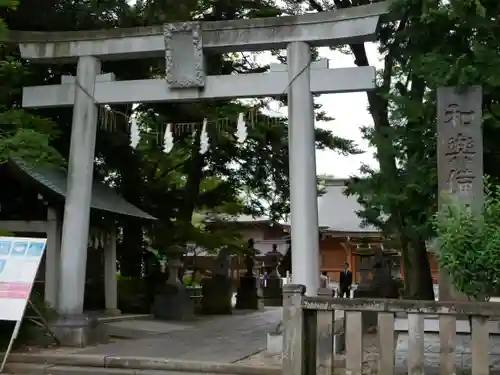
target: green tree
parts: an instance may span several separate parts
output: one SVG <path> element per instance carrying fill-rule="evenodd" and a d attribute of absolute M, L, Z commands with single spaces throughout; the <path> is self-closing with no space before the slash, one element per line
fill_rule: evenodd
<path fill-rule="evenodd" d="M 21 158 L 30 162 L 47 162 L 52 163 L 61 161 L 59 153 L 49 143 L 56 133 L 52 122 L 19 109 L 12 106 L 12 96 L 16 94 L 16 90 L 26 73 L 22 64 L 0 52 L 0 79 L 2 83 L 2 90 L 0 94 L 0 163 L 4 163 L 10 158 Z M 0 16 L 3 11 L 15 11 L 18 2 L 14 0 L 0 0 Z M 8 32 L 7 26 L 2 17 L 0 17 L 0 41 L 7 39 Z M 0 44 L 0 51 L 6 48 Z"/>
<path fill-rule="evenodd" d="M 455 288 L 473 300 L 484 301 L 497 293 L 500 283 L 500 187 L 486 184 L 484 205 L 481 213 L 473 212 L 466 206 L 448 197 L 446 205 L 435 218 L 434 223 L 440 247 L 438 254 L 439 266 L 448 272 Z"/>
<path fill-rule="evenodd" d="M 371 222 L 378 222 L 387 234 L 397 237 L 401 242 L 405 264 L 405 274 L 408 278 L 407 289 L 409 295 L 418 298 L 431 298 L 428 264 L 425 254 L 425 242 L 435 235 L 431 223 L 433 215 L 437 210 L 436 125 L 436 104 L 435 89 L 440 86 L 464 86 L 474 84 L 482 84 L 485 90 L 484 107 L 485 118 L 483 123 L 485 172 L 492 175 L 492 182 L 498 183 L 498 140 L 498 117 L 496 113 L 500 97 L 498 89 L 499 75 L 494 67 L 499 63 L 498 42 L 498 27 L 495 21 L 497 10 L 495 1 L 468 1 L 440 2 L 423 0 L 418 2 L 398 1 L 391 12 L 401 20 L 392 30 L 387 27 L 381 28 L 380 36 L 385 65 L 383 74 L 381 100 L 385 100 L 386 126 L 379 127 L 374 116 L 375 128 L 367 130 L 366 135 L 377 147 L 380 171 L 369 171 L 365 178 L 352 181 L 351 191 L 358 193 L 365 208 L 363 215 Z M 382 155 L 391 155 L 386 160 Z"/>

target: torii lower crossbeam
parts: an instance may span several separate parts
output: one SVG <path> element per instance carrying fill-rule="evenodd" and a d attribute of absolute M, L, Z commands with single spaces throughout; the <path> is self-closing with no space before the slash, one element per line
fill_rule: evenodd
<path fill-rule="evenodd" d="M 286 94 L 289 80 L 287 71 L 280 71 L 260 74 L 207 76 L 206 86 L 204 90 L 192 89 L 170 89 L 165 83 L 165 79 L 155 79 L 124 81 L 104 81 L 96 80 L 94 92 L 94 99 L 97 104 L 123 104 L 152 102 L 195 101 L 206 99 L 230 99 L 237 98 L 270 97 Z M 372 90 L 375 86 L 375 68 L 371 67 L 361 68 L 310 69 L 310 92 L 317 94 L 354 92 Z M 56 107 L 73 106 L 75 102 L 75 84 L 70 82 L 65 84 L 28 87 L 23 88 L 23 106 L 27 108 Z"/>

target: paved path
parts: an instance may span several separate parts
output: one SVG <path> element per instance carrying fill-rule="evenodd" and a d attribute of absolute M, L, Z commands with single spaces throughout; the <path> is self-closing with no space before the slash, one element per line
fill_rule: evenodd
<path fill-rule="evenodd" d="M 266 344 L 266 334 L 274 329 L 281 319 L 281 308 L 266 308 L 265 311 L 210 318 L 192 325 L 187 325 L 182 329 L 141 339 L 123 340 L 114 343 L 101 345 L 81 351 L 78 354 L 101 354 L 113 356 L 136 356 L 168 358 L 182 360 L 212 361 L 219 362 L 234 362 L 251 355 L 265 348 Z"/>

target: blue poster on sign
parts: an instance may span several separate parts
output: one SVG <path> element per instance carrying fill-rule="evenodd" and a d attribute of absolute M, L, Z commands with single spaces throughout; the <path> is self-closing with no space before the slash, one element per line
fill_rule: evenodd
<path fill-rule="evenodd" d="M 44 242 L 30 242 L 27 255 L 30 257 L 41 257 L 43 253 L 44 247 L 45 246 Z"/>
<path fill-rule="evenodd" d="M 5 256 L 10 254 L 10 250 L 12 243 L 12 241 L 0 241 L 0 256 L 4 255 Z"/>
<path fill-rule="evenodd" d="M 3 271 L 6 263 L 6 260 L 0 260 L 0 275 Z"/>
<path fill-rule="evenodd" d="M 28 242 L 14 242 L 11 252 L 11 256 L 25 256 L 28 248 Z"/>

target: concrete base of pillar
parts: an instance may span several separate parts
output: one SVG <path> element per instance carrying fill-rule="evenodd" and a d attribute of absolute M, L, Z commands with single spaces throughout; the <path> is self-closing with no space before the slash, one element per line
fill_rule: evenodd
<path fill-rule="evenodd" d="M 121 310 L 117 309 L 106 309 L 105 312 L 105 316 L 110 317 L 120 316 L 122 314 Z"/>
<path fill-rule="evenodd" d="M 267 334 L 267 338 L 266 353 L 269 355 L 277 355 L 282 353 L 283 351 L 283 334 L 281 333 L 272 332 Z"/>
<path fill-rule="evenodd" d="M 97 317 L 91 317 L 84 315 L 80 315 L 76 316 L 66 316 L 60 317 L 50 325 L 52 330 L 62 346 L 73 347 L 80 347 L 80 348 L 99 343 L 103 343 L 108 341 L 108 337 L 105 325 L 99 323 Z"/>

